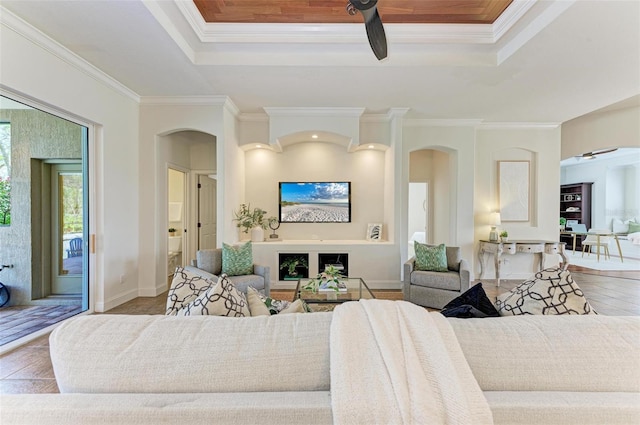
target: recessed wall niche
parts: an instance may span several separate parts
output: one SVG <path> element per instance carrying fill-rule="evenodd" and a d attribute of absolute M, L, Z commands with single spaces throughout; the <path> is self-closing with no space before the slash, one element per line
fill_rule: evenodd
<path fill-rule="evenodd" d="M 325 270 L 325 266 L 332 265 L 341 270 L 342 275 L 347 276 L 349 275 L 348 260 L 348 253 L 318 253 L 318 269 L 320 273 Z"/>
<path fill-rule="evenodd" d="M 279 281 L 287 281 L 300 279 L 309 277 L 309 253 L 280 253 L 279 256 L 278 266 L 279 270 Z"/>

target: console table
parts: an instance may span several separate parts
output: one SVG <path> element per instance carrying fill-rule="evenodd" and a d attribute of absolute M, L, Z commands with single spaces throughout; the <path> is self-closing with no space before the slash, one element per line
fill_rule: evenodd
<path fill-rule="evenodd" d="M 505 253 L 513 255 L 517 253 L 539 254 L 540 262 L 540 270 L 542 270 L 543 262 L 543 254 L 557 254 L 561 255 L 565 270 L 568 265 L 568 259 L 565 254 L 565 242 L 526 240 L 521 240 L 504 242 L 496 241 L 481 240 L 479 243 L 479 250 L 478 255 L 480 262 L 480 279 L 485 269 L 484 253 L 494 256 L 494 260 L 496 279 L 496 285 L 500 287 L 500 274 L 501 256 Z"/>

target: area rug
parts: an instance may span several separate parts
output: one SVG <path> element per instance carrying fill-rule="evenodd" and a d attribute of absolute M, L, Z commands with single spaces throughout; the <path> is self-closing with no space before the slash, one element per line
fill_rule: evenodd
<path fill-rule="evenodd" d="M 583 258 L 581 253 L 576 252 L 575 255 L 568 251 L 567 255 L 569 262 L 569 264 L 582 267 L 598 270 L 623 271 L 640 271 L 640 260 L 634 259 L 624 258 L 624 262 L 621 262 L 619 257 L 612 255 L 610 259 L 606 259 L 604 255 L 600 255 L 600 261 L 597 261 L 597 257 L 596 254 L 586 255 Z"/>

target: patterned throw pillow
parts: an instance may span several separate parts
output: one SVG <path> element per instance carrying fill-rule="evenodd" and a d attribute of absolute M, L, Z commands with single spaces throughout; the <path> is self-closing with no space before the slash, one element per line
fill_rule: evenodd
<path fill-rule="evenodd" d="M 290 302 L 286 300 L 276 300 L 269 297 L 266 297 L 254 288 L 250 286 L 247 290 L 247 298 L 249 305 L 251 316 L 258 316 L 282 314 L 293 313 L 303 313 L 312 311 L 303 299 L 298 299 L 293 302 Z"/>
<path fill-rule="evenodd" d="M 446 252 L 446 248 L 444 244 L 441 244 L 437 246 L 422 244 L 418 242 L 414 242 L 414 247 L 416 255 L 415 266 L 415 270 L 428 271 L 444 272 L 448 271 Z"/>
<path fill-rule="evenodd" d="M 220 276 L 217 284 L 211 287 L 177 312 L 177 316 L 209 315 L 220 316 L 241 317 L 250 316 L 248 304 L 243 294 L 238 291 L 230 280 L 224 274 Z"/>
<path fill-rule="evenodd" d="M 538 315 L 587 314 L 597 314 L 592 308 L 580 289 L 574 281 L 569 271 L 561 268 L 549 268 L 536 273 L 533 279 L 525 281 L 510 291 L 497 296 L 496 306 L 501 316 L 533 314 Z"/>
<path fill-rule="evenodd" d="M 181 267 L 177 267 L 174 274 L 172 283 L 167 296 L 166 315 L 176 315 L 176 312 L 195 299 L 204 292 L 205 292 L 215 283 L 209 279 L 203 277 Z"/>
<path fill-rule="evenodd" d="M 223 243 L 222 254 L 222 274 L 226 274 L 229 276 L 236 276 L 253 274 L 253 270 L 252 247 L 250 241 L 242 245 L 233 246 Z"/>

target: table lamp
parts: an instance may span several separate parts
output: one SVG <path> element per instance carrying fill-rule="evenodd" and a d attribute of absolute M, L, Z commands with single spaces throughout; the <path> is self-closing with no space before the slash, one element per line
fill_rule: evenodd
<path fill-rule="evenodd" d="M 493 212 L 492 214 L 491 212 L 489 219 L 489 223 L 491 227 L 489 238 L 490 241 L 497 241 L 498 239 L 498 233 L 495 227 L 501 224 L 501 220 L 500 213 L 498 212 Z"/>

